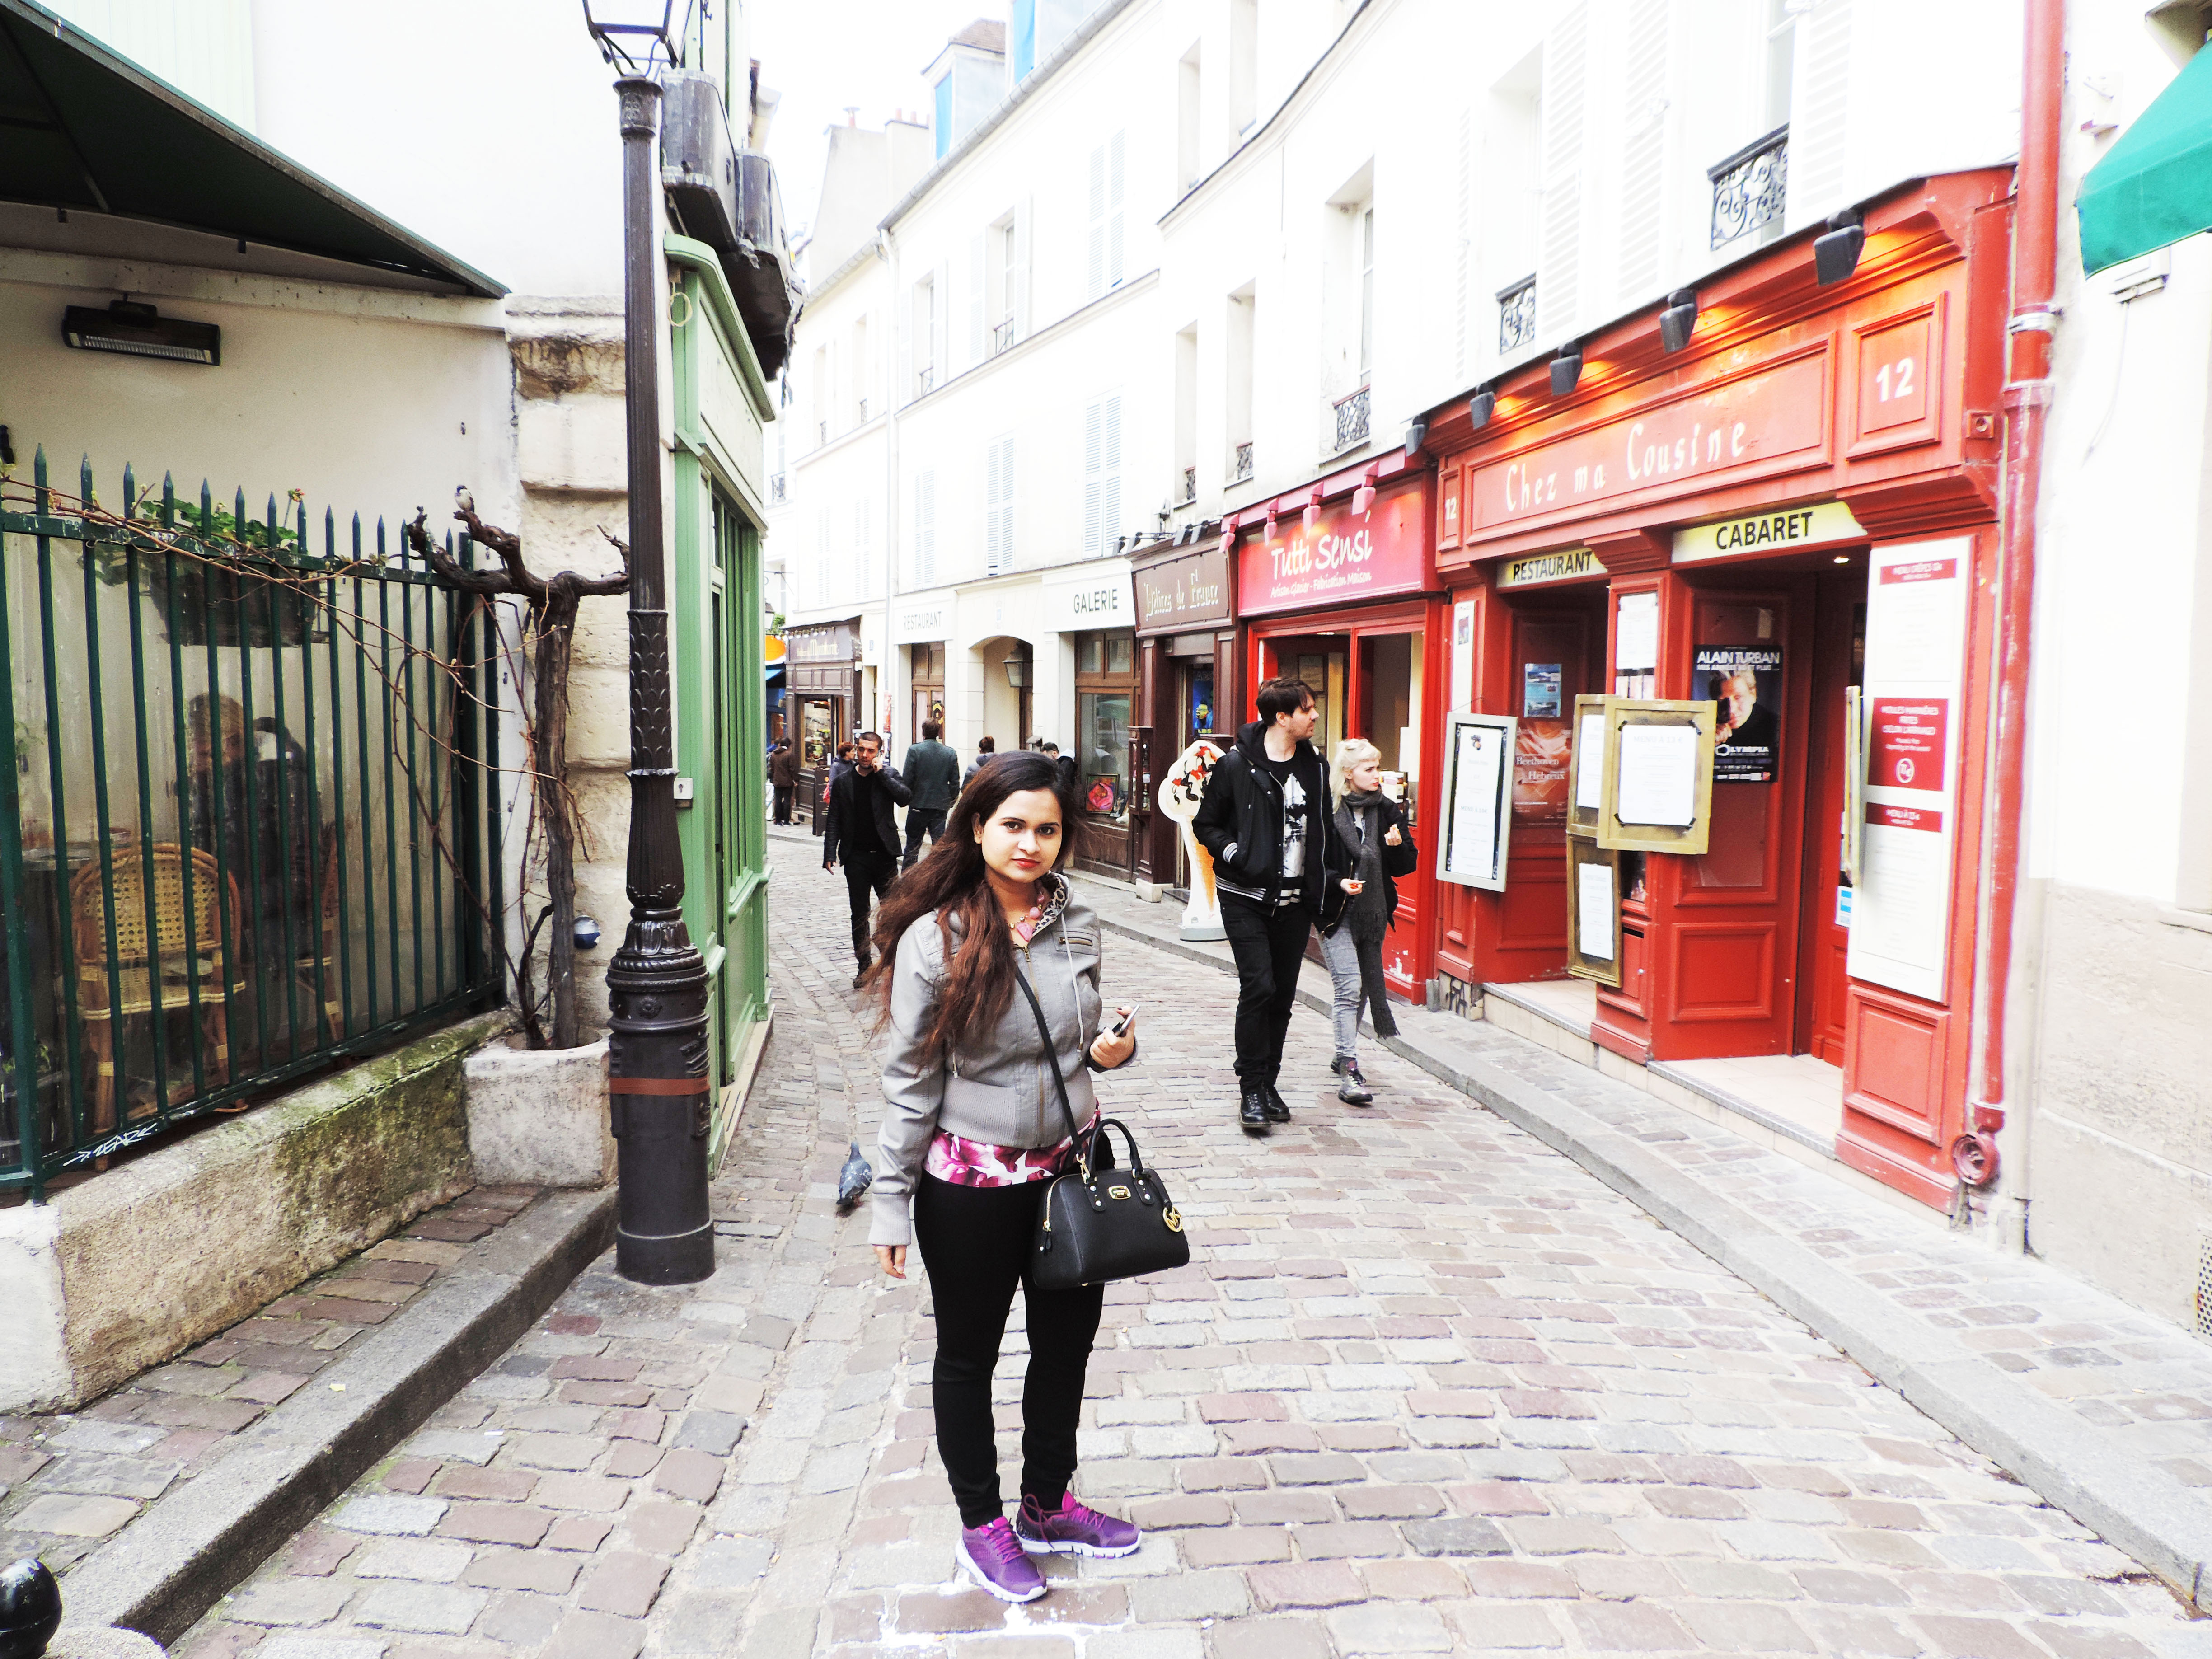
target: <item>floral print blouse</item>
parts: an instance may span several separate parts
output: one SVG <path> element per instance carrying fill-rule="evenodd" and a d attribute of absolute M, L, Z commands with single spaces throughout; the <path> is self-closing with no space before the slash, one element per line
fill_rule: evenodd
<path fill-rule="evenodd" d="M 926 1152 L 925 1173 L 951 1184 L 982 1188 L 1014 1186 L 1054 1177 L 1073 1167 L 1075 1141 L 1072 1137 L 1044 1148 L 1002 1147 L 966 1139 L 940 1129 L 935 1133 Z"/>

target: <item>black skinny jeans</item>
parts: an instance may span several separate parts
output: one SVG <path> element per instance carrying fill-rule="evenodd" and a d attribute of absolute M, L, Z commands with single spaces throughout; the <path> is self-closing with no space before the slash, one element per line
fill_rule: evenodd
<path fill-rule="evenodd" d="M 1271 1085 L 1279 1073 L 1283 1047 L 1296 998 L 1300 963 L 1315 919 L 1315 910 L 1303 904 L 1269 909 L 1225 893 L 1219 898 L 1223 923 L 1241 981 L 1234 1024 L 1237 1073 L 1242 1089 L 1248 1091 Z"/>
<path fill-rule="evenodd" d="M 1017 1283 L 1024 1287 L 1030 1354 L 1024 1385 L 1022 1492 L 1050 1510 L 1060 1507 L 1077 1463 L 1077 1431 L 1089 1357 L 1100 1323 L 1103 1285 L 1045 1291 L 1027 1282 L 1042 1182 L 993 1188 L 958 1186 L 923 1173 L 917 1181 L 913 1212 L 915 1243 L 929 1276 L 938 1333 L 932 1389 L 937 1438 L 963 1528 L 979 1528 L 1004 1515 L 994 1439 L 992 1380 Z"/>
<path fill-rule="evenodd" d="M 890 853 L 846 851 L 842 855 L 851 914 L 852 939 L 858 963 L 864 968 L 871 962 L 871 891 L 878 899 L 885 894 L 898 871 L 897 860 Z"/>

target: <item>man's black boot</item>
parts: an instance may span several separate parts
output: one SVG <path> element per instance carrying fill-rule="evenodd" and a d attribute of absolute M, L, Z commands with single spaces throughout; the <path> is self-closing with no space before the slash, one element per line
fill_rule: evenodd
<path fill-rule="evenodd" d="M 1268 1128 L 1270 1119 L 1267 1094 L 1261 1089 L 1248 1089 L 1243 1093 L 1239 1114 L 1239 1126 L 1249 1133 L 1265 1133 Z"/>
<path fill-rule="evenodd" d="M 1292 1121 L 1291 1109 L 1278 1091 L 1272 1079 L 1265 1087 L 1266 1117 L 1271 1123 L 1287 1123 Z"/>

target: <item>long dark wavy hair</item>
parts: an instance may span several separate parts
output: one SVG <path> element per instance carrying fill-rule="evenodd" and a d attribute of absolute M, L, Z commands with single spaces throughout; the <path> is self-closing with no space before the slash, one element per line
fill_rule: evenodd
<path fill-rule="evenodd" d="M 947 968 L 923 1042 L 926 1054 L 940 1060 L 957 1049 L 963 1034 L 993 1030 L 1012 1001 L 1015 963 L 1013 936 L 990 884 L 975 827 L 988 821 L 1011 795 L 1029 791 L 1050 791 L 1060 802 L 1062 830 L 1051 867 L 1056 871 L 1066 858 L 1075 816 L 1075 794 L 1062 786 L 1055 762 L 1039 752 L 1009 751 L 987 762 L 963 790 L 943 831 L 927 856 L 899 878 L 877 908 L 873 941 L 877 958 L 870 976 L 888 1018 L 891 972 L 899 943 L 908 930 L 935 912 L 944 939 Z M 957 950 L 952 921 L 957 915 L 961 925 Z"/>

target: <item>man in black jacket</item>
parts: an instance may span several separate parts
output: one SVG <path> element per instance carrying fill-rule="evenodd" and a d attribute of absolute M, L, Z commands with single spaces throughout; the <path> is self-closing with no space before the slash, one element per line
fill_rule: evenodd
<path fill-rule="evenodd" d="M 834 869 L 842 854 L 851 912 L 852 935 L 858 966 L 854 982 L 856 988 L 871 964 L 871 902 L 886 892 L 898 869 L 901 842 L 892 808 L 909 804 L 912 792 L 897 770 L 882 763 L 882 738 L 871 731 L 859 735 L 854 764 L 832 782 L 824 827 L 824 870 Z"/>
<path fill-rule="evenodd" d="M 1261 719 L 1242 728 L 1236 747 L 1216 764 L 1192 827 L 1195 837 L 1212 855 L 1224 925 L 1238 969 L 1240 992 L 1235 1022 L 1240 1127 L 1263 1133 L 1271 1123 L 1290 1121 L 1291 1113 L 1275 1087 L 1306 940 L 1327 893 L 1345 872 L 1345 861 L 1328 806 L 1325 763 L 1310 742 L 1317 718 L 1311 689 L 1296 678 L 1276 678 L 1261 686 L 1256 699 Z"/>
<path fill-rule="evenodd" d="M 904 775 L 913 794 L 908 811 L 902 868 L 911 868 L 916 860 L 925 833 L 933 846 L 941 836 L 949 811 L 962 784 L 957 751 L 941 741 L 942 726 L 936 719 L 922 721 L 921 739 L 907 750 Z"/>

